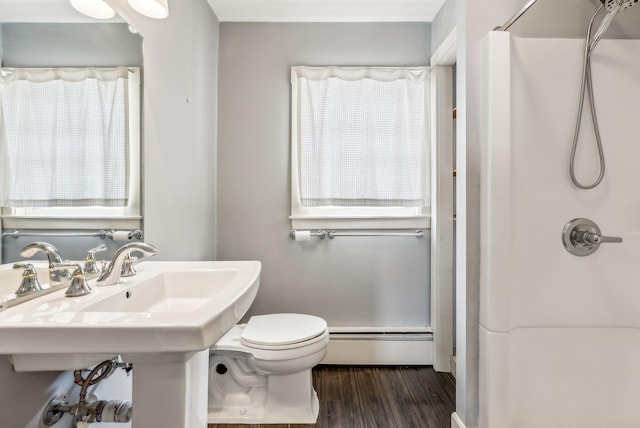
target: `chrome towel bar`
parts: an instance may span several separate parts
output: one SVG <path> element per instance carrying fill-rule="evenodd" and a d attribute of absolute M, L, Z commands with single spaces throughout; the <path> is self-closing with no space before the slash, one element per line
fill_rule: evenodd
<path fill-rule="evenodd" d="M 22 232 L 19 230 L 15 230 L 11 232 L 2 232 L 2 238 L 11 237 L 17 238 L 22 236 L 31 237 L 88 237 L 113 238 L 115 230 L 100 230 L 96 232 Z M 129 232 L 129 239 L 135 238 L 141 240 L 143 237 L 143 232 L 140 230 L 134 230 Z"/>
<path fill-rule="evenodd" d="M 420 238 L 424 237 L 424 232 L 421 230 L 417 230 L 410 232 L 392 232 L 370 231 L 363 232 L 357 231 L 351 231 L 337 232 L 333 230 L 326 230 L 321 229 L 309 231 L 310 236 L 314 236 L 323 239 L 327 237 L 331 239 L 338 236 L 348 236 L 355 237 L 360 236 L 364 237 L 383 236 L 406 236 Z M 294 240 L 296 239 L 296 232 L 301 232 L 303 231 L 293 230 L 289 234 L 290 238 Z"/>

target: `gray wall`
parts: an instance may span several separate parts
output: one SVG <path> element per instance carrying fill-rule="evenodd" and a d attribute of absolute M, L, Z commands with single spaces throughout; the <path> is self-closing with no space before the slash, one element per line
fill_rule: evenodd
<path fill-rule="evenodd" d="M 170 14 L 167 19 L 157 20 L 146 18 L 132 11 L 124 0 L 109 0 L 122 17 L 133 24 L 144 38 L 144 111 L 143 195 L 145 240 L 159 248 L 158 260 L 215 260 L 216 191 L 217 187 L 216 157 L 218 85 L 218 56 L 219 22 L 205 0 L 170 1 Z"/>
<path fill-rule="evenodd" d="M 430 53 L 430 25 L 423 23 L 330 24 L 310 23 L 222 23 L 220 39 L 220 73 L 218 161 L 218 257 L 223 260 L 256 259 L 262 262 L 261 286 L 250 314 L 290 311 L 319 315 L 328 320 L 330 326 L 417 326 L 430 324 L 429 309 L 430 243 L 428 230 L 424 239 L 379 237 L 338 237 L 332 240 L 299 242 L 289 239 L 290 189 L 290 67 L 294 65 L 392 66 L 428 64 Z"/>
<path fill-rule="evenodd" d="M 3 46 L 2 67 L 71 67 L 94 66 L 100 67 L 117 66 L 142 66 L 142 42 L 140 36 L 128 31 L 127 24 L 117 23 L 74 24 L 44 23 L 3 23 L 2 28 L 2 37 L 0 41 Z"/>
<path fill-rule="evenodd" d="M 432 21 L 431 46 L 432 52 L 435 52 L 437 49 L 449 34 L 457 25 L 459 13 L 464 7 L 464 0 L 446 0 L 445 2 Z"/>

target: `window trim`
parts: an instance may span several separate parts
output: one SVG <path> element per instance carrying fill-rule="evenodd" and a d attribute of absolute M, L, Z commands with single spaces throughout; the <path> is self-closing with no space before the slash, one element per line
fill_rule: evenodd
<path fill-rule="evenodd" d="M 142 223 L 142 167 L 141 163 L 142 149 L 141 130 L 142 126 L 141 119 L 141 87 L 142 83 L 140 67 L 128 67 L 129 71 L 128 84 L 129 110 L 129 154 L 130 158 L 129 197 L 128 206 L 115 208 L 99 207 L 58 208 L 54 207 L 32 208 L 19 208 L 1 207 L 0 216 L 3 228 L 35 228 L 58 229 L 113 228 L 140 228 Z M 79 214 L 70 214 L 74 211 Z"/>
<path fill-rule="evenodd" d="M 298 98 L 296 66 L 292 66 L 291 71 L 291 174 L 290 178 L 291 190 L 291 213 L 290 218 L 292 229 L 319 229 L 324 228 L 347 229 L 429 229 L 431 225 L 431 206 L 405 208 L 401 207 L 303 207 L 301 202 L 299 182 L 298 147 Z M 429 85 L 430 78 L 425 84 L 425 119 L 428 125 L 430 121 L 429 113 L 431 85 Z M 425 155 L 430 156 L 432 142 L 429 129 L 427 132 L 427 140 L 425 150 Z M 431 180 L 431 162 L 427 161 L 427 182 Z M 411 67 L 358 67 L 362 68 L 413 68 Z M 431 72 L 431 67 L 420 67 L 427 69 Z M 430 192 L 430 184 L 425 191 Z"/>

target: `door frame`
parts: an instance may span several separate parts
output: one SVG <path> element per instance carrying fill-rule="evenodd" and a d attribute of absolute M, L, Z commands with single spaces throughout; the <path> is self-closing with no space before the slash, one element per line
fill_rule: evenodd
<path fill-rule="evenodd" d="M 433 366 L 436 371 L 451 372 L 452 368 L 451 362 L 454 348 L 454 253 L 455 249 L 454 234 L 454 196 L 453 157 L 455 140 L 453 110 L 454 89 L 453 84 L 453 67 L 456 63 L 457 47 L 457 33 L 455 27 L 431 57 L 431 91 L 432 95 L 431 108 L 431 164 L 432 168 L 431 193 L 432 202 L 431 225 L 431 321 L 434 338 Z"/>

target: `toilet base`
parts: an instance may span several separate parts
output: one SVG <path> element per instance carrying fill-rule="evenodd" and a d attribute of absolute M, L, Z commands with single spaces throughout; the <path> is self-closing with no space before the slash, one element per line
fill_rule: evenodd
<path fill-rule="evenodd" d="M 210 354 L 208 423 L 255 424 L 312 424 L 316 422 L 319 409 L 319 402 L 312 384 L 311 368 L 294 373 L 262 375 L 252 365 L 252 360 L 240 355 L 224 355 Z"/>
<path fill-rule="evenodd" d="M 319 401 L 314 390 L 313 392 L 309 408 L 305 409 L 268 408 L 261 404 L 254 401 L 252 404 L 246 405 L 239 404 L 234 406 L 229 405 L 220 410 L 209 410 L 207 417 L 207 423 L 212 424 L 316 424 L 319 408 Z M 238 396 L 239 402 L 247 401 L 247 397 Z"/>

